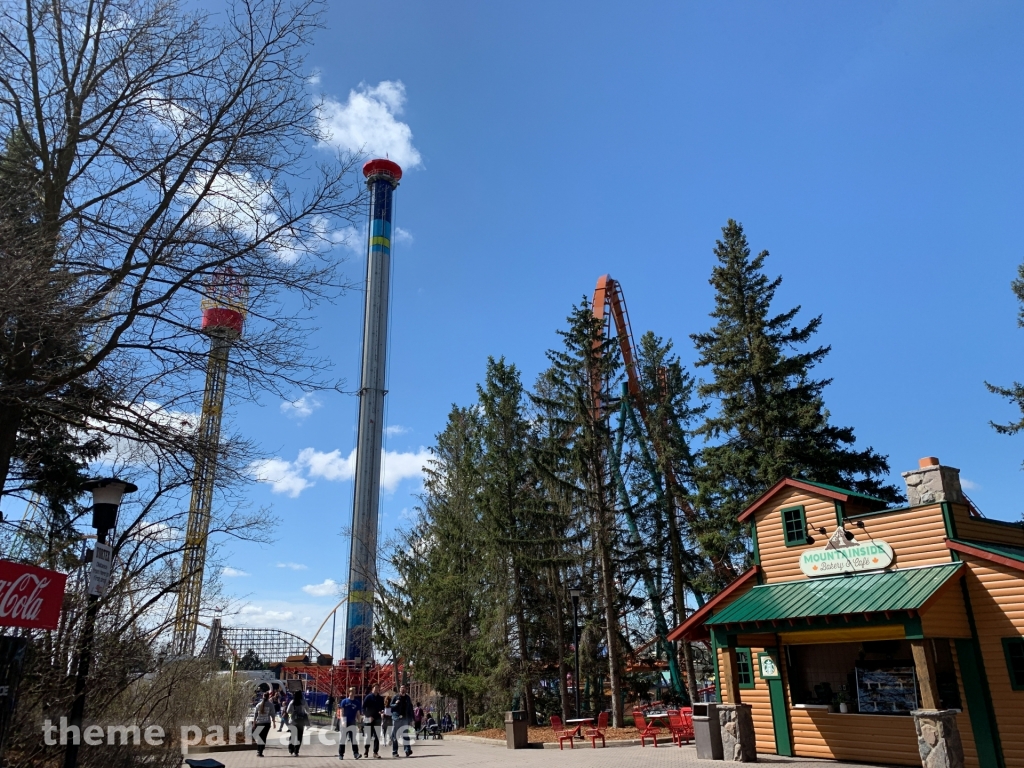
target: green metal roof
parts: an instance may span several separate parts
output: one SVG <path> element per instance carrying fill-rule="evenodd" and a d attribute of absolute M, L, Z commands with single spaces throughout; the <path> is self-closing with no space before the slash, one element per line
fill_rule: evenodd
<path fill-rule="evenodd" d="M 755 587 L 706 621 L 706 625 L 742 624 L 783 620 L 884 612 L 918 610 L 949 579 L 961 568 L 961 562 L 877 573 L 818 578 L 764 585 Z"/>
<path fill-rule="evenodd" d="M 1024 562 L 1024 547 L 1020 547 L 1007 544 L 1000 544 L 962 539 L 955 539 L 961 543 L 988 552 Z"/>
<path fill-rule="evenodd" d="M 844 494 L 848 496 L 882 504 L 888 506 L 888 502 L 882 499 L 848 489 L 823 483 L 813 481 L 800 478 L 796 478 L 802 482 L 824 489 Z"/>

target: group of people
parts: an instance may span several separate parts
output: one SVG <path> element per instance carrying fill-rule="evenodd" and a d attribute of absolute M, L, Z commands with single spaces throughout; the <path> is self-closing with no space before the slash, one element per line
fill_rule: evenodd
<path fill-rule="evenodd" d="M 400 741 L 406 757 L 412 756 L 412 741 L 422 736 L 436 735 L 453 730 L 454 724 L 450 715 L 446 713 L 439 724 L 418 702 L 413 704 L 405 685 L 400 686 L 398 693 L 387 696 L 380 695 L 379 685 L 374 685 L 369 693 L 360 698 L 353 687 L 348 690 L 348 695 L 338 703 L 335 715 L 332 719 L 334 729 L 341 732 L 339 743 L 339 759 L 344 759 L 347 744 L 351 743 L 355 759 L 369 756 L 372 741 L 373 757 L 380 759 L 380 743 L 390 744 L 393 757 L 398 757 Z M 253 716 L 253 732 L 258 757 L 263 757 L 269 731 L 276 723 L 278 732 L 289 728 L 289 755 L 298 756 L 304 733 L 310 722 L 308 705 L 301 690 L 293 693 L 267 691 L 256 695 Z M 327 702 L 328 714 L 334 710 L 334 700 L 332 695 Z"/>
<path fill-rule="evenodd" d="M 290 755 L 298 756 L 305 729 L 309 724 L 309 714 L 303 693 L 299 691 L 289 694 L 268 691 L 263 693 L 255 705 L 253 715 L 253 733 L 257 748 L 257 757 L 263 757 L 268 735 L 275 722 L 279 723 L 277 730 L 281 731 L 287 726 L 290 732 L 288 751 Z"/>
<path fill-rule="evenodd" d="M 356 694 L 356 688 L 350 688 L 347 695 L 338 705 L 335 728 L 341 732 L 339 743 L 339 759 L 344 759 L 347 744 L 351 742 L 355 759 L 369 756 L 371 740 L 374 758 L 380 759 L 379 748 L 382 741 L 391 745 L 393 757 L 398 757 L 400 740 L 406 757 L 412 756 L 412 742 L 423 725 L 423 710 L 419 703 L 414 706 L 405 685 L 401 686 L 398 693 L 386 698 L 380 694 L 379 685 L 374 685 L 369 693 L 360 699 Z"/>

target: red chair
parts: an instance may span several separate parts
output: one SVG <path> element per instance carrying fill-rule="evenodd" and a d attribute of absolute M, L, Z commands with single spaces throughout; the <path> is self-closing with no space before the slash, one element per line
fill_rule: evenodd
<path fill-rule="evenodd" d="M 684 740 L 688 744 L 694 737 L 692 714 L 692 709 L 690 713 L 685 711 L 679 712 L 670 711 L 668 716 L 669 718 L 669 729 L 674 743 L 681 747 Z"/>
<path fill-rule="evenodd" d="M 585 733 L 586 737 L 591 739 L 592 747 L 596 749 L 596 739 L 601 737 L 602 743 L 602 747 L 606 747 L 605 736 L 603 732 L 608 726 L 608 712 L 600 712 L 598 716 L 596 727 L 588 728 Z"/>
<path fill-rule="evenodd" d="M 656 749 L 657 745 L 657 737 L 660 733 L 660 729 L 654 726 L 647 724 L 643 715 L 639 710 L 634 710 L 633 715 L 635 725 L 639 732 L 642 747 L 645 747 L 645 739 L 648 737 L 652 738 L 653 744 Z"/>
<path fill-rule="evenodd" d="M 555 715 L 550 715 L 550 725 L 558 741 L 560 750 L 563 750 L 562 742 L 568 740 L 570 744 L 570 748 L 574 750 L 574 731 L 566 730 L 559 716 Z"/>

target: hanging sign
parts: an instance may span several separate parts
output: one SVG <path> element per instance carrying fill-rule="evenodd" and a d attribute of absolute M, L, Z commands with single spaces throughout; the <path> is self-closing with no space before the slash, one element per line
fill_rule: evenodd
<path fill-rule="evenodd" d="M 0 626 L 19 627 L 42 629 L 57 629 L 67 575 L 33 566 L 0 560 Z"/>
<path fill-rule="evenodd" d="M 88 595 L 101 596 L 105 594 L 109 585 L 112 569 L 113 549 L 109 544 L 97 543 L 95 547 L 89 573 Z"/>
<path fill-rule="evenodd" d="M 808 577 L 832 576 L 847 573 L 881 570 L 891 565 L 894 559 L 893 549 L 885 542 L 877 539 L 861 543 L 852 538 L 847 538 L 848 532 L 840 526 L 824 548 L 807 550 L 801 553 L 800 562 L 801 571 Z"/>
<path fill-rule="evenodd" d="M 766 653 L 759 654 L 760 672 L 761 678 L 765 680 L 772 679 L 776 679 L 780 678 L 780 670 L 774 658 L 770 655 Z"/>

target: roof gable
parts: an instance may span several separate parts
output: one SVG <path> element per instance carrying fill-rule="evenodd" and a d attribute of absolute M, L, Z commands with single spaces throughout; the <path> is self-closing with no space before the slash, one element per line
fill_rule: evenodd
<path fill-rule="evenodd" d="M 883 507 L 887 506 L 887 502 L 858 492 L 821 483 L 793 478 L 783 478 L 761 495 L 738 516 L 740 522 L 748 520 L 759 510 L 765 507 L 771 499 L 780 491 L 787 488 L 793 488 L 842 502 L 846 502 L 852 499 Z"/>

